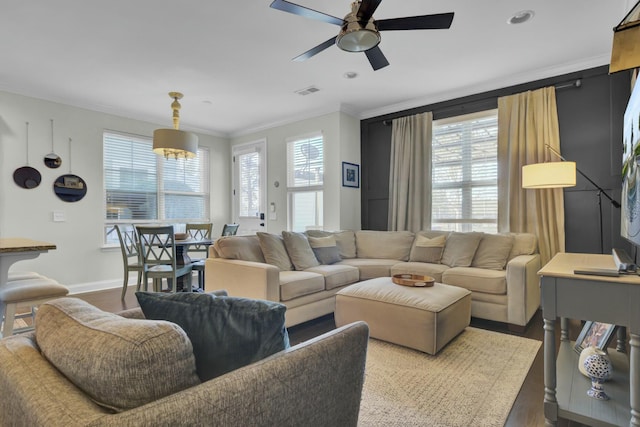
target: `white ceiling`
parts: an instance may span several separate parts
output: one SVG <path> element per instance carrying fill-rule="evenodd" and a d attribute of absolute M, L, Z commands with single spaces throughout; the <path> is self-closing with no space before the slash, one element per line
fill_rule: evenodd
<path fill-rule="evenodd" d="M 69 0 L 3 0 L 0 5 L 0 90 L 171 126 L 170 91 L 183 91 L 181 128 L 218 135 L 231 136 L 339 110 L 361 119 L 609 63 L 614 28 L 632 6 L 631 0 L 383 0 L 373 17 L 381 19 L 437 13 L 456 12 L 450 30 L 383 31 L 380 47 L 391 65 L 374 73 L 363 53 L 346 53 L 333 46 L 305 62 L 294 62 L 290 59 L 336 35 L 339 27 L 269 8 L 270 0 L 115 0 L 103 1 Z M 341 18 L 350 10 L 350 0 L 298 0 L 298 4 Z M 507 25 L 507 18 L 524 9 L 536 11 L 534 19 L 522 25 Z M 302 97 L 293 92 L 314 85 L 321 91 Z M 351 81 L 342 76 L 351 70 L 359 75 Z"/>

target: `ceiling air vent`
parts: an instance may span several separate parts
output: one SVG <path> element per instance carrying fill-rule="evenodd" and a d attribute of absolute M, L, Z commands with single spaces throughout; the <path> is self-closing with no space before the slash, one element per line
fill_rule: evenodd
<path fill-rule="evenodd" d="M 308 95 L 320 91 L 318 90 L 321 90 L 314 86 L 311 86 L 304 89 L 298 90 L 294 92 L 298 94 L 299 95 Z"/>

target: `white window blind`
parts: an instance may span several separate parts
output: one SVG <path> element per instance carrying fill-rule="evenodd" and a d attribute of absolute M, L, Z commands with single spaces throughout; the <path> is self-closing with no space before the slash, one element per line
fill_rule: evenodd
<path fill-rule="evenodd" d="M 192 159 L 167 159 L 152 152 L 152 139 L 113 132 L 103 132 L 103 162 L 105 213 L 105 244 L 118 244 L 117 237 L 113 231 L 113 225 L 117 223 L 138 224 L 142 223 L 163 222 L 177 223 L 193 221 L 209 221 L 209 162 L 207 149 L 199 148 L 197 156 Z"/>
<path fill-rule="evenodd" d="M 456 231 L 474 231 L 497 232 L 498 195 L 497 186 L 498 163 L 497 158 L 497 109 L 483 112 L 434 121 L 432 147 L 432 228 Z"/>
<path fill-rule="evenodd" d="M 323 224 L 323 195 L 324 165 L 323 138 L 320 133 L 308 136 L 289 139 L 287 143 L 287 175 L 288 197 L 288 228 L 292 231 L 304 231 L 311 228 L 321 228 Z"/>

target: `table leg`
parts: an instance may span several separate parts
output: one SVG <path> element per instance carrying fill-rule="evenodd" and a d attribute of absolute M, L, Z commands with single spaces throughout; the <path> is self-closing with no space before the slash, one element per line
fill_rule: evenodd
<path fill-rule="evenodd" d="M 569 330 L 568 325 L 569 323 L 567 318 L 563 317 L 560 319 L 561 327 L 561 338 L 560 336 L 561 341 L 569 341 L 568 328 Z"/>
<path fill-rule="evenodd" d="M 636 427 L 640 426 L 640 335 L 631 332 L 630 337 L 630 401 L 631 413 L 630 426 Z"/>
<path fill-rule="evenodd" d="M 544 401 L 545 426 L 551 427 L 557 425 L 558 411 L 556 395 L 556 367 L 555 334 L 555 318 L 554 320 L 544 318 L 544 382 L 545 386 Z"/>

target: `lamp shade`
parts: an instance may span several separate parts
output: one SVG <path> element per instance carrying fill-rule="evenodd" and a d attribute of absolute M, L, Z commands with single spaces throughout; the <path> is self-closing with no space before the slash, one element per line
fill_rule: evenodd
<path fill-rule="evenodd" d="M 167 158 L 172 157 L 177 158 L 181 157 L 188 158 L 192 158 L 196 156 L 198 148 L 198 136 L 192 133 L 175 129 L 170 129 L 158 129 L 154 131 L 153 138 L 153 151 L 158 154 L 165 156 Z"/>
<path fill-rule="evenodd" d="M 575 162 L 567 161 L 561 162 L 553 162 L 533 164 L 523 166 L 522 171 L 522 187 L 526 189 L 561 188 L 564 187 L 571 187 L 576 185 L 576 166 Z"/>

